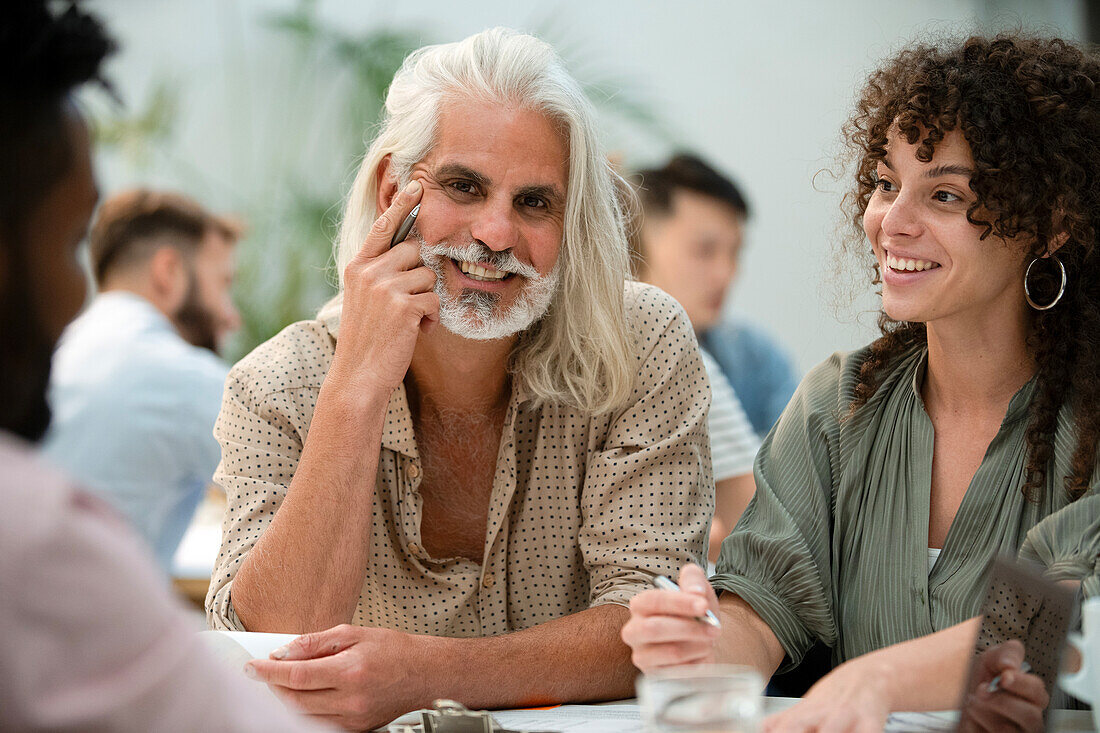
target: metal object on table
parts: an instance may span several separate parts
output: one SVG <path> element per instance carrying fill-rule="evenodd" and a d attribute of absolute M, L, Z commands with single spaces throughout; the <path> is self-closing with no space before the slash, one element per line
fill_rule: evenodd
<path fill-rule="evenodd" d="M 517 731 L 505 729 L 496 722 L 488 711 L 471 711 L 460 703 L 447 699 L 434 700 L 432 709 L 420 711 L 420 724 L 393 723 L 388 727 L 389 733 L 557 733 L 553 731 Z"/>

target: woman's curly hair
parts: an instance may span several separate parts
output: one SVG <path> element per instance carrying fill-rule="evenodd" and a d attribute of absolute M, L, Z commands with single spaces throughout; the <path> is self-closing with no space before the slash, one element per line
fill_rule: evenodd
<path fill-rule="evenodd" d="M 893 127 L 916 149 L 919 161 L 930 162 L 936 145 L 950 132 L 958 129 L 968 143 L 975 165 L 970 185 L 978 200 L 967 210 L 968 221 L 983 228 L 982 237 L 1018 238 L 1029 243 L 1029 257 L 1041 257 L 1057 235 L 1067 239 L 1057 253 L 1069 277 L 1065 293 L 1054 309 L 1035 312 L 1028 342 L 1037 364 L 1037 385 L 1029 416 L 1024 494 L 1036 500 L 1051 463 L 1058 414 L 1064 403 L 1071 401 L 1077 441 L 1064 487 L 1074 500 L 1086 492 L 1095 466 L 1100 425 L 1100 258 L 1096 247 L 1100 217 L 1100 59 L 1063 40 L 1001 35 L 994 38 L 975 37 L 946 46 L 917 45 L 907 48 L 871 75 L 859 98 L 855 114 L 843 128 L 856 162 L 856 187 L 847 200 L 862 242 L 863 216 L 876 185 L 876 164 L 885 158 L 888 134 Z M 927 341 L 925 324 L 893 321 L 880 312 L 879 325 L 883 335 L 869 347 L 849 414 L 867 402 L 879 386 L 885 368 L 902 353 Z M 1061 281 L 1056 267 L 1037 267 L 1027 283 L 1037 302 L 1052 300 Z M 876 262 L 874 284 L 881 282 Z"/>

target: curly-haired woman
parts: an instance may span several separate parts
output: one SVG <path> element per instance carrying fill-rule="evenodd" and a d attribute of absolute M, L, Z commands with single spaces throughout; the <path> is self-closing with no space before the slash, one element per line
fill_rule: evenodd
<path fill-rule="evenodd" d="M 715 660 L 753 664 L 766 675 L 797 662 L 817 639 L 831 647 L 840 666 L 820 681 L 798 705 L 772 721 L 787 730 L 881 729 L 889 711 L 954 707 L 971 659 L 987 565 L 993 556 L 1008 551 L 1040 563 L 1056 579 L 1082 584 L 1085 595 L 1100 593 L 1100 495 L 1093 490 L 1100 426 L 1100 65 L 1100 61 L 1064 41 L 1005 36 L 906 49 L 869 78 L 846 132 L 857 162 L 853 220 L 869 241 L 882 298 L 882 338 L 856 352 L 835 355 L 808 375 L 757 456 L 755 499 L 722 549 L 712 589 L 699 569 L 689 565 L 680 577 L 687 594 L 650 591 L 635 598 L 624 636 L 640 669 Z M 1012 671 L 1003 678 L 999 725 L 1030 728 L 1047 697 L 1037 677 Z M 708 603 L 721 615 L 721 632 L 692 620 Z"/>

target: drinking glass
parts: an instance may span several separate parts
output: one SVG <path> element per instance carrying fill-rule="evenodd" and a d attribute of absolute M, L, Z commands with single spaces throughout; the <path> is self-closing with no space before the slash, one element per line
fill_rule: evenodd
<path fill-rule="evenodd" d="M 662 669 L 640 677 L 637 683 L 640 710 L 645 729 L 648 733 L 757 733 L 762 718 L 764 681 L 753 668 L 733 665 L 689 665 Z"/>

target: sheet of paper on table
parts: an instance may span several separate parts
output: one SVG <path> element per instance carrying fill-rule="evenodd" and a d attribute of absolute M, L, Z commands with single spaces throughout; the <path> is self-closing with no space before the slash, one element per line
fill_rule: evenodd
<path fill-rule="evenodd" d="M 516 731 L 531 730 L 570 733 L 582 731 L 586 733 L 641 733 L 643 729 L 637 704 L 620 704 L 590 705 L 565 705 L 543 710 L 510 710 L 492 711 L 493 718 L 506 729 Z M 886 733 L 920 733 L 953 730 L 958 715 L 951 713 L 901 713 L 892 715 L 885 729 Z M 768 712 L 775 712 L 789 706 L 796 701 L 776 698 L 769 698 Z M 399 722 L 415 723 L 420 721 L 416 713 L 400 717 Z"/>

